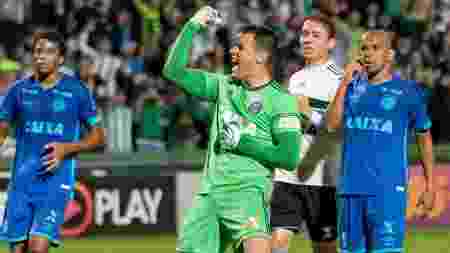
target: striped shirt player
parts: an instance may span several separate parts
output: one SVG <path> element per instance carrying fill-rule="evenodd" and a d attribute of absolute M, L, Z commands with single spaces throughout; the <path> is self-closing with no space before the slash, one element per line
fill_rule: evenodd
<path fill-rule="evenodd" d="M 309 127 L 305 127 L 305 132 L 302 139 L 302 150 L 300 155 L 302 159 L 299 169 L 300 174 L 306 166 L 312 166 L 311 173 L 299 176 L 296 171 L 288 171 L 281 169 L 276 170 L 274 178 L 274 189 L 271 206 L 272 215 L 271 220 L 273 229 L 284 229 L 297 233 L 303 221 L 306 223 L 310 237 L 314 241 L 330 241 L 335 239 L 337 235 L 336 226 L 336 204 L 335 194 L 336 178 L 338 166 L 338 146 L 335 139 L 322 134 L 318 136 L 327 106 L 331 101 L 337 89 L 342 78 L 342 70 L 332 61 L 330 60 L 324 64 L 308 64 L 289 79 L 289 92 L 294 95 L 307 97 L 312 110 L 309 122 Z M 313 151 L 317 149 L 321 152 Z"/>

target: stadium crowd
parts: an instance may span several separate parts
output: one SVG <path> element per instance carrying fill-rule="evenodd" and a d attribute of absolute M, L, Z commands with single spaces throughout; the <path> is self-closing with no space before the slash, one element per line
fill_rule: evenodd
<path fill-rule="evenodd" d="M 5 0 L 0 2 L 0 27 L 6 36 L 0 36 L 0 93 L 2 97 L 14 80 L 28 73 L 31 59 L 31 33 L 37 29 L 57 29 L 65 35 L 67 46 L 64 71 L 85 81 L 97 99 L 106 126 L 108 138 L 108 151 L 164 150 L 173 148 L 179 144 L 193 144 L 202 149 L 206 148 L 210 109 L 207 101 L 199 101 L 187 95 L 161 76 L 161 72 L 168 50 L 185 22 L 195 10 L 207 2 L 202 0 L 166 1 L 152 0 L 113 1 L 109 0 Z M 240 23 L 266 24 L 279 33 L 279 58 L 277 78 L 284 81 L 302 66 L 302 50 L 300 46 L 298 33 L 303 17 L 318 11 L 335 19 L 338 27 L 338 45 L 332 55 L 337 64 L 343 66 L 355 53 L 361 33 L 368 29 L 386 29 L 392 31 L 396 38 L 396 70 L 400 77 L 420 80 L 430 92 L 430 109 L 433 121 L 433 136 L 437 142 L 450 141 L 449 123 L 445 119 L 450 111 L 449 89 L 450 75 L 450 27 L 448 21 L 450 5 L 447 1 L 415 0 L 390 1 L 376 0 L 245 0 L 239 1 L 219 0 L 214 3 L 227 24 L 195 38 L 191 66 L 225 73 L 230 70 L 229 50 L 233 41 L 230 36 Z"/>

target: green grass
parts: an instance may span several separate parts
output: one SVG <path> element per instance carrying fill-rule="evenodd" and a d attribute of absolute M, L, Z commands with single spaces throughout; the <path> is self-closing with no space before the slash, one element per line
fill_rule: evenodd
<path fill-rule="evenodd" d="M 122 236 L 112 237 L 101 236 L 84 238 L 76 240 L 74 239 L 64 241 L 64 246 L 50 252 L 55 253 L 148 253 L 152 252 L 159 253 L 175 253 L 175 235 L 162 235 L 158 236 L 154 235 L 129 237 Z M 407 235 L 406 246 L 406 253 L 450 253 L 450 227 L 447 228 L 422 230 L 411 230 Z M 308 253 L 312 251 L 309 248 L 309 243 L 300 235 L 295 238 L 292 245 L 290 253 Z M 8 253 L 6 248 L 3 244 L 0 248 L 0 253 Z"/>

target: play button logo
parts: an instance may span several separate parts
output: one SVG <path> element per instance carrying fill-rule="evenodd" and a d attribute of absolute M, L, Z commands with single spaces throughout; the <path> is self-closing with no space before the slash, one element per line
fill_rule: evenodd
<path fill-rule="evenodd" d="M 70 220 L 81 213 L 82 212 L 81 205 L 75 200 L 70 200 L 65 210 L 64 217 L 64 222 L 66 222 Z"/>
<path fill-rule="evenodd" d="M 77 182 L 75 188 L 75 195 L 74 199 L 69 201 L 66 207 L 64 215 L 64 223 L 62 227 L 62 236 L 67 237 L 78 237 L 82 235 L 87 232 L 93 221 L 93 201 L 92 194 L 88 187 L 84 184 L 80 182 Z"/>

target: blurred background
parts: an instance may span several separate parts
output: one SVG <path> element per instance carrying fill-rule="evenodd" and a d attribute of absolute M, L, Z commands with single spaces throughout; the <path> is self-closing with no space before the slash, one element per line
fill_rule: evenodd
<path fill-rule="evenodd" d="M 162 77 L 161 72 L 169 48 L 184 24 L 199 7 L 209 3 L 220 11 L 226 24 L 195 36 L 190 66 L 214 72 L 228 73 L 230 69 L 229 51 L 232 35 L 240 24 L 250 23 L 271 26 L 279 35 L 278 51 L 279 59 L 276 77 L 285 84 L 289 77 L 303 65 L 299 30 L 304 16 L 320 13 L 336 20 L 338 45 L 331 56 L 342 68 L 357 50 L 361 34 L 368 29 L 385 29 L 394 33 L 396 52 L 396 73 L 400 78 L 420 80 L 429 99 L 429 110 L 433 123 L 432 134 L 436 144 L 437 170 L 436 183 L 439 187 L 438 206 L 427 220 L 420 219 L 422 212 L 414 208 L 417 192 L 424 188 L 417 165 L 417 149 L 412 141 L 410 147 L 410 206 L 407 216 L 411 226 L 407 241 L 409 252 L 450 252 L 450 119 L 450 1 L 446 0 L 220 0 L 214 1 L 190 0 L 0 0 L 0 71 L 0 102 L 14 81 L 30 73 L 31 55 L 31 34 L 37 30 L 59 30 L 66 39 L 67 52 L 62 72 L 79 77 L 88 85 L 95 97 L 107 134 L 106 148 L 80 156 L 79 182 L 77 186 L 77 197 L 67 208 L 63 233 L 67 238 L 65 249 L 56 252 L 77 252 L 83 248 L 91 252 L 118 252 L 127 248 L 146 253 L 148 249 L 163 252 L 174 252 L 176 228 L 196 189 L 208 140 L 208 129 L 210 117 L 210 104 L 190 96 Z M 4 207 L 6 186 L 8 179 L 7 161 L 1 161 L 0 186 L 0 212 Z M 308 250 L 308 243 L 300 235 L 293 246 L 299 253 Z M 6 252 L 6 248 L 0 248 L 0 252 Z"/>

